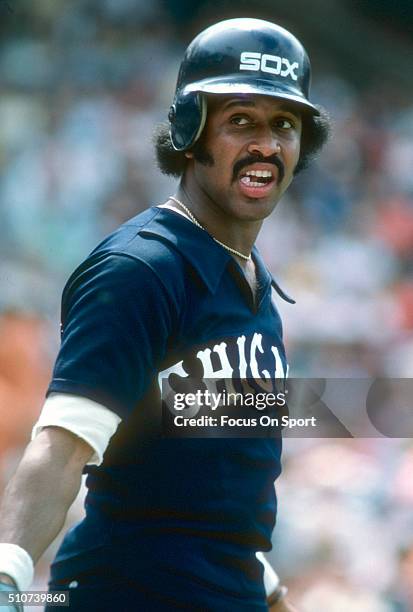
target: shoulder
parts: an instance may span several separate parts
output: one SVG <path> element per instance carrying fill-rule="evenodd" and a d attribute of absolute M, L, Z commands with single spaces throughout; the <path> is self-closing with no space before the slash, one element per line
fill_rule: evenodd
<path fill-rule="evenodd" d="M 141 265 L 145 265 L 149 268 L 166 284 L 170 284 L 172 277 L 175 281 L 182 272 L 183 264 L 183 259 L 179 251 L 174 246 L 171 237 L 176 235 L 176 229 L 171 222 L 168 229 L 168 218 L 160 208 L 152 207 L 139 214 L 122 225 L 114 232 L 105 238 L 92 252 L 83 264 L 88 265 L 92 262 L 110 256 L 115 259 L 119 259 L 118 266 L 132 270 L 134 266 L 127 262 L 134 261 Z M 162 216 L 162 226 L 160 230 L 159 220 Z"/>
<path fill-rule="evenodd" d="M 178 250 L 156 230 L 155 225 L 160 210 L 156 208 L 150 208 L 122 225 L 117 230 L 106 237 L 75 270 L 68 280 L 63 295 L 64 301 L 80 287 L 84 290 L 99 287 L 103 289 L 113 287 L 120 289 L 119 295 L 123 295 L 124 291 L 143 290 L 148 293 L 154 289 L 162 290 L 176 301 L 182 299 L 185 285 L 184 276 L 184 261 Z"/>

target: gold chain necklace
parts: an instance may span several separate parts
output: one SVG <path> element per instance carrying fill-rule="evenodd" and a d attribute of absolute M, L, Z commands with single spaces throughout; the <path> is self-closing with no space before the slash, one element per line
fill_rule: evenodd
<path fill-rule="evenodd" d="M 173 201 L 181 207 L 185 212 L 191 221 L 198 227 L 210 235 L 213 239 L 217 243 L 229 252 L 236 255 L 244 260 L 248 261 L 251 260 L 251 254 L 248 256 L 240 252 L 225 244 L 213 236 L 207 231 L 205 227 L 202 226 L 193 214 L 183 203 L 173 196 L 170 196 L 169 199 Z"/>

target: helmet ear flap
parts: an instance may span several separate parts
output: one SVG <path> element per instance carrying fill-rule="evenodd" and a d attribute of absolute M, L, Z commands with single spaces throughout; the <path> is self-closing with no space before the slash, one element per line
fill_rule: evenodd
<path fill-rule="evenodd" d="M 170 124 L 170 136 L 172 144 L 175 150 L 180 151 L 184 151 L 190 148 L 198 139 L 203 129 L 206 119 L 206 101 L 204 96 L 198 92 L 190 92 L 185 94 L 179 93 L 176 97 L 169 111 L 168 117 Z"/>

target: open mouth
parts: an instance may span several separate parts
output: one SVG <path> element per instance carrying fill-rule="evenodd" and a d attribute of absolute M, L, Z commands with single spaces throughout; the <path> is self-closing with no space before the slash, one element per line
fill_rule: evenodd
<path fill-rule="evenodd" d="M 270 195 L 276 181 L 277 175 L 276 173 L 269 169 L 245 169 L 240 173 L 238 183 L 241 191 L 247 198 L 262 198 Z"/>
<path fill-rule="evenodd" d="M 249 170 L 241 174 L 240 181 L 243 184 L 250 187 L 259 187 L 264 186 L 274 181 L 273 173 L 268 170 Z"/>

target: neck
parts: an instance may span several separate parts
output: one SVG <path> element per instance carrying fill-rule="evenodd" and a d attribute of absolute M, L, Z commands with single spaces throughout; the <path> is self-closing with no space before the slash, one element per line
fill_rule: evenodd
<path fill-rule="evenodd" d="M 247 255 L 251 253 L 254 244 L 263 222 L 262 220 L 248 220 L 240 219 L 228 213 L 216 202 L 210 197 L 198 189 L 193 189 L 190 181 L 186 180 L 181 182 L 176 196 L 193 214 L 202 226 L 215 238 L 236 250 Z M 239 257 L 237 261 L 242 262 Z M 242 267 L 246 264 L 244 260 Z"/>

